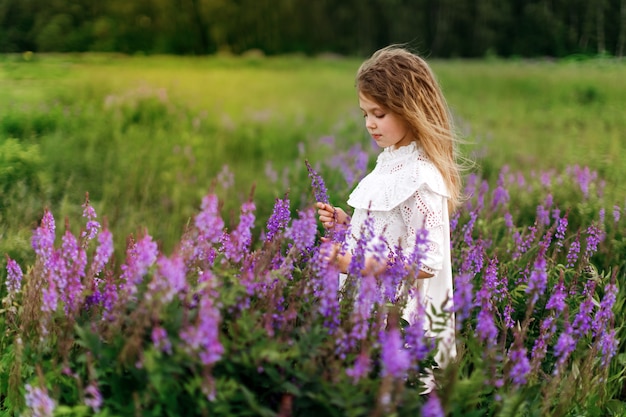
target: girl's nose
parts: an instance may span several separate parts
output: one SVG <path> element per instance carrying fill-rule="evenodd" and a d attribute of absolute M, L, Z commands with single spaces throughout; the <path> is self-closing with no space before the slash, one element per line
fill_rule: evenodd
<path fill-rule="evenodd" d="M 376 125 L 373 119 L 374 118 L 367 118 L 366 121 L 366 128 L 370 130 L 375 129 Z"/>

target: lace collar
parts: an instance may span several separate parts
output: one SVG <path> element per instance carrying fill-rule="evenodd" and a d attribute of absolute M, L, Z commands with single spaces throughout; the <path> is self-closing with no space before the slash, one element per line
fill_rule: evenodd
<path fill-rule="evenodd" d="M 348 204 L 355 208 L 367 209 L 381 211 L 388 211 L 405 201 L 421 188 L 425 187 L 442 196 L 448 198 L 449 194 L 442 176 L 440 172 L 416 143 L 412 141 L 410 144 L 399 148 L 386 148 L 378 155 L 376 167 L 357 186 L 348 199 Z"/>

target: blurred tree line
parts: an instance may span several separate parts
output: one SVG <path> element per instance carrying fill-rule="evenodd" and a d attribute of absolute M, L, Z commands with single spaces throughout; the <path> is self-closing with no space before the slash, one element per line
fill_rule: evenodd
<path fill-rule="evenodd" d="M 626 44 L 626 0 L 284 0 L 0 0 L 0 52 L 42 52 L 99 51 L 133 53 L 207 54 L 222 51 L 237 53 L 257 49 L 269 54 L 300 52 L 311 54 L 327 52 L 357 55 L 367 54 L 388 43 L 409 42 L 422 52 L 436 57 L 475 57 L 493 54 L 504 56 L 562 56 L 576 53 L 591 54 L 604 53 L 623 56 Z"/>

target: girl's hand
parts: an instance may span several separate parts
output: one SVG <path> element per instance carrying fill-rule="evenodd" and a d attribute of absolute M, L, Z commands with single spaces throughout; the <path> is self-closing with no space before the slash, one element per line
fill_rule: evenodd
<path fill-rule="evenodd" d="M 349 222 L 350 218 L 346 212 L 342 209 L 338 207 L 334 207 L 329 204 L 318 202 L 317 201 L 316 206 L 318 209 L 318 213 L 319 219 L 325 229 L 332 229 L 336 224 L 347 225 Z"/>

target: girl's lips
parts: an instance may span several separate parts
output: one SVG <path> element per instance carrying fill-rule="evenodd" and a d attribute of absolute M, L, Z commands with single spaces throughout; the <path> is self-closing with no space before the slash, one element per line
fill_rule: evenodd
<path fill-rule="evenodd" d="M 371 135 L 373 139 L 377 140 L 381 138 L 379 137 L 383 136 L 379 134 L 373 134 Z"/>

